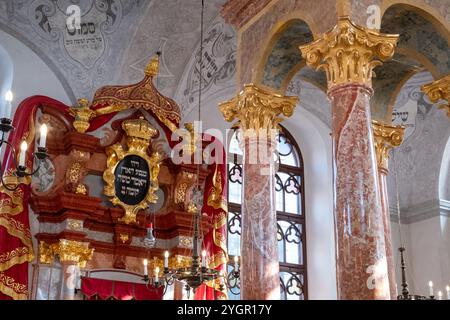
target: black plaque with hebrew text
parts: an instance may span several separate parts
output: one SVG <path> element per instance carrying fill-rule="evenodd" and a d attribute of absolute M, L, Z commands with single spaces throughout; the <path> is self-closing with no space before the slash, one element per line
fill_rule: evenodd
<path fill-rule="evenodd" d="M 129 155 L 122 159 L 117 165 L 115 171 L 115 191 L 117 198 L 125 204 L 130 205 L 136 205 L 143 201 L 146 198 L 149 187 L 149 177 L 150 173 L 148 164 L 146 160 L 136 155 Z"/>

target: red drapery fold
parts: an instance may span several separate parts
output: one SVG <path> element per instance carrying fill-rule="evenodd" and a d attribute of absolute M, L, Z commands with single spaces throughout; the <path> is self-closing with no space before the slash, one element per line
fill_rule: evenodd
<path fill-rule="evenodd" d="M 207 177 L 205 183 L 205 190 L 203 202 L 202 213 L 207 215 L 212 228 L 205 235 L 203 241 L 203 248 L 208 252 L 208 257 L 209 267 L 217 270 L 226 276 L 226 265 L 228 260 L 227 251 L 227 215 L 228 211 L 227 204 L 227 171 L 226 154 L 222 143 L 216 138 L 203 133 L 203 140 L 210 142 L 207 150 L 212 150 L 210 157 L 216 160 L 208 166 L 210 173 Z M 208 283 L 198 288 L 195 295 L 195 300 L 221 300 L 227 298 L 227 294 L 218 290 L 219 282 L 214 283 Z"/>
<path fill-rule="evenodd" d="M 90 278 L 82 278 L 81 291 L 89 300 L 108 300 L 112 299 L 117 300 L 163 300 L 164 287 L 155 288 L 153 287 L 148 287 L 144 284 L 131 283 L 127 282 L 107 280 Z"/>
<path fill-rule="evenodd" d="M 29 216 L 28 204 L 31 190 L 29 183 L 22 183 L 17 191 L 13 192 L 6 190 L 2 184 L 0 187 L 0 300 L 24 300 L 28 298 L 28 263 L 32 261 L 34 257 L 29 221 Z M 27 167 L 32 169 L 32 155 L 34 148 L 35 127 L 34 120 L 38 109 L 43 103 L 66 113 L 68 107 L 60 102 L 50 98 L 42 96 L 34 96 L 23 101 L 18 107 L 13 120 L 14 131 L 9 134 L 8 141 L 17 151 L 23 139 L 28 142 Z M 15 169 L 14 154 L 9 146 L 5 146 L 5 152 L 2 169 L 9 173 Z"/>

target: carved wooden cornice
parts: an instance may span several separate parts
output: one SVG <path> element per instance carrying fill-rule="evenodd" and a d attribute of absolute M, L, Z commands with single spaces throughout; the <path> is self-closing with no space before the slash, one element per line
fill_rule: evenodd
<path fill-rule="evenodd" d="M 233 25 L 238 29 L 240 28 L 253 17 L 261 11 L 271 0 L 230 0 L 224 4 L 221 10 L 221 14 L 226 22 Z"/>

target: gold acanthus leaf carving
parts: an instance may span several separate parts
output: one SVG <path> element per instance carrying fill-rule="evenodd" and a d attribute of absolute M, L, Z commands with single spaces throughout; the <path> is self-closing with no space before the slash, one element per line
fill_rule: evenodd
<path fill-rule="evenodd" d="M 438 103 L 441 99 L 447 102 L 437 107 L 441 109 L 446 109 L 448 115 L 450 118 L 450 74 L 432 83 L 422 86 L 421 90 L 424 92 L 433 103 Z"/>
<path fill-rule="evenodd" d="M 336 26 L 331 30 L 315 41 L 309 44 L 300 46 L 300 50 L 308 65 L 316 70 L 323 69 L 327 76 L 328 90 L 335 86 L 350 83 L 362 84 L 372 88 L 373 69 L 394 56 L 394 54 L 398 41 L 399 35 L 387 34 L 379 33 L 357 25 L 352 22 L 347 15 L 339 18 Z"/>
<path fill-rule="evenodd" d="M 400 146 L 403 141 L 405 129 L 405 127 L 401 126 L 394 126 L 381 123 L 374 120 L 372 122 L 372 126 L 374 137 L 374 141 L 376 153 L 378 168 L 379 170 L 383 170 L 386 174 L 388 170 L 388 160 L 389 152 L 392 148 Z"/>
<path fill-rule="evenodd" d="M 74 128 L 80 133 L 85 133 L 90 126 L 90 120 L 96 115 L 95 111 L 91 110 L 89 106 L 89 101 L 86 99 L 79 99 L 77 105 L 69 109 L 70 114 L 75 117 L 73 124 Z"/>
<path fill-rule="evenodd" d="M 54 261 L 56 256 L 58 256 L 61 262 L 67 262 L 77 264 L 80 268 L 85 268 L 88 261 L 91 260 L 95 249 L 89 248 L 89 243 L 85 242 L 81 242 L 63 239 L 60 239 L 59 242 L 53 244 L 49 244 L 43 241 L 40 242 L 39 257 L 40 262 L 46 264 L 52 264 Z"/>
<path fill-rule="evenodd" d="M 292 116 L 295 108 L 298 101 L 298 97 L 293 97 L 283 96 L 277 93 L 262 89 L 253 84 L 247 84 L 244 88 L 234 99 L 221 103 L 219 107 L 226 121 L 230 122 L 238 120 L 237 124 L 247 135 L 250 131 L 257 135 L 264 134 L 271 135 L 273 130 L 279 130 L 279 123 L 283 120 L 282 116 L 287 117 Z"/>

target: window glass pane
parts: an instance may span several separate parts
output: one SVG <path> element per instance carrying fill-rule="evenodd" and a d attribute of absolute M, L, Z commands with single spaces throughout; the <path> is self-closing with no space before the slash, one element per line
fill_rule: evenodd
<path fill-rule="evenodd" d="M 303 290 L 303 275 L 298 273 L 292 272 L 281 272 L 279 277 L 283 280 L 285 293 L 287 300 L 302 300 L 304 299 Z"/>
<path fill-rule="evenodd" d="M 284 134 L 280 134 L 278 137 L 278 141 L 277 150 L 279 154 L 281 163 L 284 164 L 292 166 L 298 166 L 297 155 L 293 146 Z"/>
<path fill-rule="evenodd" d="M 233 256 L 235 255 L 240 256 L 240 244 L 241 226 L 241 222 L 240 213 L 238 212 L 229 212 L 228 215 L 228 254 Z"/>
<path fill-rule="evenodd" d="M 241 155 L 243 154 L 241 149 L 239 145 L 238 133 L 239 132 L 235 131 L 230 142 L 229 151 L 231 153 Z"/>
<path fill-rule="evenodd" d="M 238 286 L 239 284 L 236 279 L 228 277 L 230 286 L 228 289 L 228 299 L 231 300 L 240 300 L 240 291 Z M 233 270 L 233 268 L 231 265 L 227 265 L 227 271 L 230 275 Z"/>

